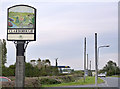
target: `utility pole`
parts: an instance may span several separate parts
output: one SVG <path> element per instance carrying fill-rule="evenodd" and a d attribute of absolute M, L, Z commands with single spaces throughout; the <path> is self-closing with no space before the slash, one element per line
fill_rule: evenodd
<path fill-rule="evenodd" d="M 58 65 L 58 61 L 57 63 L 58 58 L 55 59 L 56 63 L 56 68 Z"/>
<path fill-rule="evenodd" d="M 90 61 L 90 72 L 91 70 L 91 59 Z"/>
<path fill-rule="evenodd" d="M 84 81 L 85 83 L 86 71 L 86 38 L 85 36 L 84 43 Z"/>
<path fill-rule="evenodd" d="M 91 59 L 90 62 L 90 76 L 92 76 L 91 65 Z"/>
<path fill-rule="evenodd" d="M 98 75 L 98 70 L 97 57 L 97 33 L 95 33 L 95 84 L 97 87 Z"/>
<path fill-rule="evenodd" d="M 0 76 L 2 76 L 2 54 L 3 56 L 2 51 L 2 42 L 0 38 Z M 2 89 L 2 83 L 0 83 L 0 88 Z"/>
<path fill-rule="evenodd" d="M 88 69 L 88 53 L 87 55 L 87 71 Z"/>

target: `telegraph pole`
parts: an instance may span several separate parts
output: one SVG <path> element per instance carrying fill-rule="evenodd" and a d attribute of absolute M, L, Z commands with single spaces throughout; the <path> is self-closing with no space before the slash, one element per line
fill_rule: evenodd
<path fill-rule="evenodd" d="M 91 69 L 91 59 L 90 61 L 90 71 Z"/>
<path fill-rule="evenodd" d="M 86 59 L 87 63 L 87 67 L 86 71 L 87 77 L 89 73 L 88 68 L 88 53 L 87 56 L 87 61 Z"/>
<path fill-rule="evenodd" d="M 56 68 L 58 65 L 58 61 L 57 63 L 58 58 L 55 59 L 56 63 Z"/>
<path fill-rule="evenodd" d="M 86 71 L 86 38 L 85 36 L 84 43 L 84 81 L 85 83 Z"/>
<path fill-rule="evenodd" d="M 90 62 L 90 76 L 92 76 L 91 67 L 91 59 Z"/>
<path fill-rule="evenodd" d="M 87 71 L 88 69 L 88 53 L 87 55 Z"/>
<path fill-rule="evenodd" d="M 98 69 L 97 56 L 97 33 L 95 33 L 95 84 L 97 87 L 98 75 Z"/>
<path fill-rule="evenodd" d="M 0 76 L 2 76 L 2 54 L 3 56 L 2 51 L 2 42 L 0 38 Z M 0 88 L 2 89 L 2 83 L 0 83 Z"/>

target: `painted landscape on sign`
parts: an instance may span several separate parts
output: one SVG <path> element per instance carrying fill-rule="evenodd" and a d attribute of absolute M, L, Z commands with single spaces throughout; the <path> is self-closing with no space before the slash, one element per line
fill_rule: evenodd
<path fill-rule="evenodd" d="M 34 9 L 30 7 L 24 6 L 15 6 L 17 7 L 13 7 L 9 9 L 8 16 L 8 28 L 34 28 L 35 22 L 35 20 Z"/>

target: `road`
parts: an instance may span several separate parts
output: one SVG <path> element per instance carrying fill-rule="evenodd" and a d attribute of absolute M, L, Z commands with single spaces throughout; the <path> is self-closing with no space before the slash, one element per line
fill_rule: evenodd
<path fill-rule="evenodd" d="M 111 87 L 111 88 L 112 89 L 112 87 L 119 87 L 117 86 L 119 85 L 119 86 L 120 88 L 120 84 L 119 84 L 118 83 L 118 78 L 116 77 L 104 77 L 106 78 L 102 77 L 101 79 L 102 79 L 106 82 L 104 83 L 98 84 L 98 87 Z M 66 86 L 69 87 L 95 87 L 95 85 L 91 85 L 93 84 L 89 85 L 82 85 L 70 86 Z M 120 78 L 119 79 L 120 81 Z"/>
<path fill-rule="evenodd" d="M 106 83 L 98 84 L 99 87 L 118 87 L 118 78 L 116 77 L 107 77 L 105 78 L 100 78 L 103 79 L 105 82 Z M 120 86 L 120 85 L 119 84 L 119 86 Z"/>

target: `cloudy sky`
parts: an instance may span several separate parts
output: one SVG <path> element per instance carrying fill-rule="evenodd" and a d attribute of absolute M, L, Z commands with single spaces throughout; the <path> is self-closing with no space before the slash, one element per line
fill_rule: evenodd
<path fill-rule="evenodd" d="M 51 62 L 52 65 L 55 65 L 55 58 L 58 58 L 58 65 L 62 65 L 65 66 L 69 65 L 72 68 L 77 69 L 75 70 L 83 69 L 83 63 L 84 54 L 83 56 L 84 43 L 84 39 L 86 36 L 87 40 L 87 52 L 89 56 L 89 62 L 91 59 L 92 63 L 92 69 L 94 69 L 95 59 L 94 49 L 95 43 L 94 41 L 95 37 L 95 33 L 98 33 L 98 46 L 104 45 L 108 45 L 109 43 L 110 47 L 108 48 L 101 48 L 100 51 L 99 64 L 99 68 L 102 68 L 109 60 L 113 60 L 114 62 L 118 62 L 118 0 L 106 0 L 105 2 L 101 0 L 70 0 L 71 1 L 66 0 L 62 1 L 58 0 L 49 0 L 51 1 L 45 0 L 35 0 L 37 1 L 31 0 L 25 0 L 21 1 L 15 0 L 1 0 L 0 3 L 0 27 L 1 25 L 0 34 L 0 39 L 7 39 L 7 8 L 8 8 L 15 5 L 23 4 L 32 6 L 36 8 L 37 9 L 36 26 L 36 37 L 36 41 L 32 42 L 30 42 L 27 48 L 26 53 L 26 61 L 28 62 L 32 59 L 38 60 L 37 59 L 39 58 L 44 59 L 49 58 Z M 6 66 L 8 66 L 15 63 L 16 59 L 16 51 L 14 43 L 10 41 L 7 41 L 7 51 L 8 49 L 7 57 L 7 61 Z"/>

